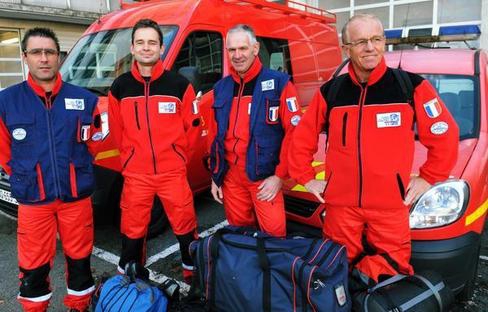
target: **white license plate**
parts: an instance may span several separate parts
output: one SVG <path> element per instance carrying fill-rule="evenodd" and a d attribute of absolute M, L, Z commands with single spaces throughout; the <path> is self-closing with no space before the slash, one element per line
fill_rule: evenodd
<path fill-rule="evenodd" d="M 0 190 L 0 200 L 8 202 L 13 204 L 18 205 L 18 203 L 15 199 L 11 197 L 11 193 L 8 191 L 1 189 Z"/>

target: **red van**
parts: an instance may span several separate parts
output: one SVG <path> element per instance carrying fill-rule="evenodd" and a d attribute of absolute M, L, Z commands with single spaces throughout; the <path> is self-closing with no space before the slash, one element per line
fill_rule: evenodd
<path fill-rule="evenodd" d="M 431 82 L 457 122 L 460 132 L 460 141 L 458 159 L 449 180 L 436 185 L 422 196 L 410 209 L 410 222 L 412 241 L 412 263 L 416 271 L 427 270 L 435 270 L 442 274 L 448 284 L 460 299 L 469 299 L 473 293 L 480 252 L 481 239 L 488 207 L 488 89 L 487 68 L 488 52 L 481 50 L 459 49 L 419 49 L 388 52 L 385 55 L 388 66 L 420 74 Z M 286 204 L 288 218 L 299 224 L 309 225 L 319 229 L 326 218 L 324 207 L 300 185 L 296 184 L 292 179 L 286 182 Z M 324 168 L 325 134 L 320 136 L 318 152 L 315 156 L 314 164 L 318 178 L 324 179 Z M 412 174 L 418 174 L 419 168 L 426 159 L 427 149 L 417 141 L 416 146 Z M 452 27 L 438 30 L 456 34 L 466 34 L 472 26 Z"/>
<path fill-rule="evenodd" d="M 229 62 L 225 49 L 225 35 L 228 29 L 238 23 L 245 23 L 254 28 L 261 46 L 260 57 L 263 65 L 290 74 L 296 86 L 301 102 L 307 104 L 314 92 L 331 74 L 341 61 L 341 54 L 335 27 L 335 15 L 319 9 L 291 1 L 286 1 L 282 4 L 258 0 L 190 0 L 182 1 L 168 0 L 164 1 L 142 1 L 135 3 L 122 3 L 122 9 L 103 16 L 89 27 L 69 53 L 61 68 L 61 73 L 65 81 L 88 89 L 100 96 L 99 108 L 102 114 L 95 120 L 99 129 L 93 133 L 92 139 L 99 141 L 99 152 L 96 156 L 96 172 L 97 189 L 93 196 L 95 220 L 99 222 L 116 222 L 118 218 L 118 206 L 122 182 L 120 171 L 119 151 L 115 148 L 110 135 L 107 112 L 107 93 L 114 79 L 131 68 L 132 57 L 130 51 L 131 33 L 133 25 L 142 18 L 151 18 L 159 24 L 164 35 L 165 50 L 162 57 L 165 70 L 178 72 L 191 80 L 196 92 L 200 91 L 204 94 L 200 106 L 203 119 L 202 139 L 193 147 L 194 155 L 188 164 L 189 180 L 192 189 L 195 193 L 210 187 L 210 175 L 206 168 L 208 128 L 204 125 L 211 115 L 210 92 L 214 83 L 229 73 Z M 8 178 L 5 173 L 0 173 L 0 208 L 16 216 L 16 201 L 10 197 Z M 150 235 L 163 228 L 166 218 L 162 209 L 153 209 Z M 155 208 L 161 203 L 155 200 Z"/>

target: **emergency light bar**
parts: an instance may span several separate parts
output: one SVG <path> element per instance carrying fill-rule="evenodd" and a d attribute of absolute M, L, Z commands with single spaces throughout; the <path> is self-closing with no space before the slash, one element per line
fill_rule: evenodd
<path fill-rule="evenodd" d="M 403 33 L 407 31 L 402 29 L 397 29 L 385 30 L 386 44 L 409 44 L 424 43 L 460 41 L 477 40 L 481 33 L 479 25 L 458 25 L 454 26 L 443 26 L 439 27 L 437 36 L 434 33 L 434 28 L 416 28 L 408 29 L 408 36 L 403 37 Z"/>

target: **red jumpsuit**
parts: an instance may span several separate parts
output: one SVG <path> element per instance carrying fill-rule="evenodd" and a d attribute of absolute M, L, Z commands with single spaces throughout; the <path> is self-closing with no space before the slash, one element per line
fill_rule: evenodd
<path fill-rule="evenodd" d="M 258 200 L 259 187 L 264 181 L 251 181 L 246 174 L 246 154 L 248 149 L 252 96 L 256 83 L 256 79 L 262 67 L 260 60 L 256 59 L 242 79 L 232 68 L 231 74 L 235 82 L 234 96 L 230 113 L 229 124 L 224 143 L 225 149 L 225 159 L 229 165 L 229 169 L 225 176 L 222 188 L 223 194 L 223 200 L 226 216 L 231 225 L 242 226 L 259 226 L 262 230 L 274 236 L 282 237 L 286 235 L 286 225 L 283 195 L 281 189 L 272 201 L 266 201 Z M 289 81 L 281 93 L 278 115 L 285 132 L 279 157 L 280 161 L 275 170 L 275 175 L 283 180 L 288 177 L 287 164 L 287 157 L 288 147 L 291 135 L 302 114 L 298 103 L 295 86 Z"/>
<path fill-rule="evenodd" d="M 163 72 L 162 60 L 154 65 L 151 77 L 142 77 L 135 62 L 130 72 L 123 74 L 114 81 L 109 94 L 109 127 L 121 153 L 122 171 L 124 183 L 121 199 L 121 231 L 123 235 L 122 252 L 118 270 L 122 271 L 126 263 L 133 260 L 145 263 L 145 238 L 149 223 L 154 196 L 159 196 L 172 228 L 179 241 L 184 268 L 192 269 L 192 262 L 188 249 L 190 242 L 196 238 L 196 217 L 193 204 L 193 196 L 187 180 L 187 172 L 186 165 L 190 156 L 190 148 L 200 135 L 200 121 L 199 112 L 193 108 L 195 93 L 190 83 L 181 76 L 170 72 Z"/>
<path fill-rule="evenodd" d="M 451 115 L 431 85 L 420 76 L 408 73 L 414 88 L 413 103 L 408 103 L 392 72 L 383 61 L 370 74 L 367 84 L 360 84 L 350 64 L 348 74 L 339 88 L 335 103 L 327 103 L 326 97 L 333 82 L 325 83 L 316 94 L 295 133 L 289 155 L 289 172 L 300 184 L 305 184 L 316 177 L 310 164 L 317 149 L 318 134 L 325 129 L 327 133 L 326 162 L 326 176 L 328 181 L 324 194 L 326 205 L 326 217 L 323 229 L 323 235 L 346 245 L 350 263 L 358 261 L 356 268 L 363 274 L 377 282 L 380 275 L 393 275 L 399 272 L 412 275 L 413 270 L 409 263 L 411 251 L 409 220 L 409 209 L 403 203 L 411 172 L 415 140 L 414 123 L 417 129 L 420 142 L 428 148 L 428 158 L 420 169 L 420 176 L 431 184 L 445 180 L 456 162 L 458 143 L 458 128 Z M 375 250 L 375 254 L 362 257 L 364 250 L 361 239 L 365 233 L 368 245 Z"/>
<path fill-rule="evenodd" d="M 56 235 L 59 234 L 66 260 L 66 270 L 67 294 L 63 300 L 67 307 L 83 311 L 88 307 L 94 288 L 93 279 L 91 275 L 90 260 L 93 244 L 93 223 L 91 198 L 86 197 L 68 202 L 64 202 L 58 199 L 48 203 L 18 204 L 18 227 L 17 234 L 18 246 L 19 278 L 21 282 L 18 299 L 25 311 L 46 311 L 52 294 L 48 276 L 56 254 Z M 48 111 L 52 108 L 56 97 L 56 105 L 64 105 L 63 101 L 68 97 L 59 93 L 63 84 L 59 73 L 55 85 L 50 95 L 46 93 L 29 75 L 27 84 L 42 101 Z M 10 176 L 13 172 L 7 162 L 16 160 L 11 159 L 11 147 L 12 135 L 0 117 L 0 164 Z M 43 180 L 40 165 L 37 169 L 41 202 L 45 198 L 45 194 L 42 190 L 48 191 L 49 184 Z M 87 134 L 83 139 L 92 153 L 96 153 L 94 143 Z M 76 181 L 71 181 L 71 189 L 76 198 Z M 68 131 L 77 125 L 67 124 L 65 129 Z M 93 116 L 99 114 L 95 108 Z M 47 143 L 47 138 L 42 138 Z"/>

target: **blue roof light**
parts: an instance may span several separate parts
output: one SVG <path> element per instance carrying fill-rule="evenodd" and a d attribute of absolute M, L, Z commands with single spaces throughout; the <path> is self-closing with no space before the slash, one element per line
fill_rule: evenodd
<path fill-rule="evenodd" d="M 391 29 L 389 30 L 385 30 L 385 37 L 388 39 L 401 38 L 403 30 L 401 29 Z"/>
<path fill-rule="evenodd" d="M 469 34 L 476 35 L 480 35 L 481 33 L 480 29 L 478 25 L 460 25 L 456 26 L 441 26 L 439 29 L 439 36 L 460 35 L 465 35 Z"/>

